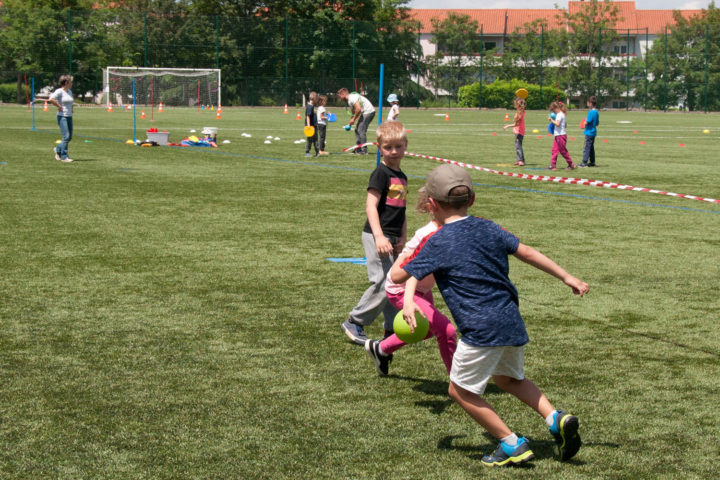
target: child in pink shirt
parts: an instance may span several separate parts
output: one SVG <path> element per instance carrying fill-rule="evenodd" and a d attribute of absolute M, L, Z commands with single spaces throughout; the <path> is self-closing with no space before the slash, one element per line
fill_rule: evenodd
<path fill-rule="evenodd" d="M 515 137 L 515 147 L 517 160 L 514 166 L 525 166 L 525 160 L 522 144 L 525 133 L 525 114 L 526 100 L 518 97 L 514 101 L 516 112 L 514 116 L 513 123 L 506 125 L 502 128 L 506 129 L 512 126 Z"/>
<path fill-rule="evenodd" d="M 414 299 L 428 319 L 430 327 L 426 339 L 435 336 L 437 341 L 441 357 L 449 374 L 452 364 L 452 359 L 457 346 L 456 330 L 448 318 L 435 308 L 432 292 L 435 281 L 433 276 L 429 275 L 419 282 Z M 386 278 L 385 291 L 390 303 L 401 311 L 404 302 L 405 284 L 395 284 L 390 277 L 392 269 L 399 268 L 407 262 L 416 250 L 421 249 L 424 242 L 441 227 L 436 222 L 432 221 L 416 231 L 412 239 L 408 241 Z M 368 339 L 365 344 L 365 349 L 373 360 L 378 371 L 382 375 L 387 375 L 389 366 L 394 352 L 402 348 L 406 343 L 399 339 L 396 334 L 392 334 L 381 341 Z M 421 188 L 416 209 L 424 214 L 429 212 L 427 205 L 428 199 L 427 194 Z"/>

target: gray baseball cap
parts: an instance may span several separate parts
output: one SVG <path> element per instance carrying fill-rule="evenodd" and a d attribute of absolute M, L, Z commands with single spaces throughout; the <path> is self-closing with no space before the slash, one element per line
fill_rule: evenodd
<path fill-rule="evenodd" d="M 469 201 L 474 194 L 471 177 L 467 170 L 459 166 L 451 164 L 442 164 L 429 172 L 427 176 L 426 187 L 426 191 L 429 197 L 447 203 L 462 201 Z M 451 196 L 450 191 L 454 188 L 459 186 L 464 186 L 468 187 L 469 191 L 468 195 Z"/>

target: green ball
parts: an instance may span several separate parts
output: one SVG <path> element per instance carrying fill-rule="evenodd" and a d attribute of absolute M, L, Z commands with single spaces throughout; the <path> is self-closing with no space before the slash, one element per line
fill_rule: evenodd
<path fill-rule="evenodd" d="M 409 344 L 421 341 L 427 336 L 429 329 L 429 321 L 416 312 L 415 317 L 417 325 L 413 333 L 410 331 L 410 327 L 404 319 L 402 311 L 399 311 L 394 320 L 393 326 L 395 334 L 404 342 Z"/>
<path fill-rule="evenodd" d="M 348 131 L 351 129 L 351 125 L 345 125 L 344 128 L 347 132 Z"/>

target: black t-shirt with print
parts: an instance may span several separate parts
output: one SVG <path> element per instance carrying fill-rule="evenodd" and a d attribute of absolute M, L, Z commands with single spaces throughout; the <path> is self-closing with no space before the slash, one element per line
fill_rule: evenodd
<path fill-rule="evenodd" d="M 380 223 L 382 230 L 385 235 L 397 237 L 401 235 L 405 219 L 407 188 L 407 177 L 401 170 L 394 170 L 381 163 L 372 173 L 369 180 L 368 190 L 373 189 L 378 191 L 381 195 L 377 208 L 379 213 Z M 363 232 L 373 233 L 368 220 L 366 222 Z"/>

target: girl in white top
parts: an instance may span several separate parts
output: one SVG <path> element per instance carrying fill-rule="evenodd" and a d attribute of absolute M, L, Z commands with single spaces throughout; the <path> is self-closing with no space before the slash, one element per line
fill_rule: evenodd
<path fill-rule="evenodd" d="M 555 119 L 549 116 L 548 119 L 555 125 L 554 130 L 554 139 L 551 158 L 551 165 L 546 169 L 554 171 L 558 169 L 556 165 L 558 154 L 562 155 L 566 160 L 568 165 L 566 170 L 573 170 L 577 167 L 573 162 L 566 146 L 567 141 L 566 128 L 566 122 L 567 106 L 562 102 L 553 102 L 550 107 L 550 110 L 555 113 Z"/>
<path fill-rule="evenodd" d="M 452 364 L 452 359 L 457 346 L 456 330 L 448 318 L 435 307 L 432 292 L 435 281 L 434 276 L 430 275 L 419 281 L 414 299 L 416 303 L 427 317 L 430 327 L 426 339 L 435 336 L 437 341 L 441 357 L 449 374 Z M 367 340 L 365 347 L 367 352 L 374 360 L 378 371 L 383 375 L 387 375 L 389 363 L 392 359 L 392 354 L 407 344 L 393 334 L 381 341 L 373 340 Z M 412 239 L 408 241 L 392 268 L 400 268 L 409 261 L 418 248 L 422 248 L 424 241 L 441 228 L 435 221 L 431 221 L 416 231 Z M 397 284 L 392 281 L 388 272 L 385 284 L 385 289 L 389 302 L 401 311 L 404 303 L 405 284 Z M 416 210 L 422 213 L 429 213 L 428 204 L 429 200 L 424 188 L 420 188 Z"/>
<path fill-rule="evenodd" d="M 71 89 L 73 77 L 69 75 L 64 75 L 59 78 L 60 87 L 50 96 L 49 101 L 58 108 L 57 121 L 61 131 L 62 139 L 60 144 L 53 148 L 55 159 L 66 163 L 73 162 L 68 156 L 68 146 L 69 142 L 72 138 L 73 126 L 73 117 L 74 101 Z"/>
<path fill-rule="evenodd" d="M 399 108 L 399 101 L 397 95 L 393 93 L 388 96 L 387 101 L 392 105 L 388 114 L 387 121 L 397 121 L 400 113 Z"/>
<path fill-rule="evenodd" d="M 330 154 L 325 149 L 327 125 L 327 112 L 325 108 L 327 101 L 327 96 L 319 94 L 317 102 L 318 107 L 316 111 L 317 119 L 318 136 L 319 150 L 318 155 L 326 156 Z"/>

